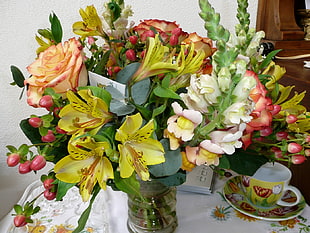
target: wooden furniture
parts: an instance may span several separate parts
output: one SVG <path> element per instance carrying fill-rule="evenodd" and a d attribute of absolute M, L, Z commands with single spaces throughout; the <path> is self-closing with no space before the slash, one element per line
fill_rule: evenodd
<path fill-rule="evenodd" d="M 266 35 L 265 37 L 266 41 L 274 43 L 275 49 L 284 49 L 277 55 L 282 56 L 290 56 L 303 54 L 310 53 L 310 41 L 304 41 L 304 32 L 302 28 L 297 24 L 298 18 L 296 14 L 297 9 L 305 9 L 305 0 L 259 0 L 257 16 L 257 20 L 256 29 L 265 31 Z"/>

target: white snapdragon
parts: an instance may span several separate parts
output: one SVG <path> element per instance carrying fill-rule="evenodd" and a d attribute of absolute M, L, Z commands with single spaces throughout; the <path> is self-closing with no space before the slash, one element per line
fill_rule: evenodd
<path fill-rule="evenodd" d="M 219 72 L 218 75 L 218 84 L 222 92 L 226 92 L 230 89 L 232 81 L 231 78 L 231 74 L 228 68 L 229 67 L 222 67 Z"/>
<path fill-rule="evenodd" d="M 234 153 L 236 148 L 240 148 L 242 147 L 242 143 L 240 140 L 243 134 L 244 129 L 245 131 L 246 124 L 243 123 L 226 131 L 214 131 L 210 133 L 210 135 L 212 143 L 216 144 L 221 147 L 221 148 L 225 153 L 230 155 Z"/>
<path fill-rule="evenodd" d="M 234 99 L 234 102 L 245 102 L 249 98 L 249 94 L 252 89 L 255 88 L 256 84 L 256 80 L 255 79 L 253 76 L 243 76 L 238 83 L 234 89 L 232 93 L 236 99 Z"/>
<path fill-rule="evenodd" d="M 253 111 L 253 107 L 245 102 L 237 102 L 228 107 L 223 113 L 224 118 L 223 122 L 227 127 L 231 127 L 239 124 L 245 122 L 243 123 L 247 123 L 250 122 L 252 118 L 249 114 Z"/>

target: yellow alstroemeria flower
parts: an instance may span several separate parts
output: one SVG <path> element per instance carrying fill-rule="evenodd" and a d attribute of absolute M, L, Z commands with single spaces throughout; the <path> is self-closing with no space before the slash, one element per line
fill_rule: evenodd
<path fill-rule="evenodd" d="M 148 180 L 150 175 L 148 170 L 147 165 L 152 165 L 159 164 L 165 161 L 164 152 L 164 148 L 160 142 L 150 137 L 154 130 L 154 124 L 153 120 L 149 121 L 146 125 L 141 128 L 142 124 L 142 118 L 139 112 L 136 114 L 131 116 L 127 116 L 125 121 L 122 125 L 117 131 L 115 137 L 116 140 L 121 142 L 118 147 L 120 154 L 120 160 L 119 164 L 120 168 L 120 175 L 122 178 L 126 178 L 130 177 L 135 170 L 139 176 L 143 180 Z"/>
<path fill-rule="evenodd" d="M 114 174 L 112 165 L 108 158 L 104 156 L 105 150 L 110 148 L 109 142 L 96 142 L 89 137 L 84 137 L 80 134 L 74 135 L 73 139 L 70 140 L 68 147 L 71 145 L 71 147 L 69 150 L 70 154 L 59 161 L 55 164 L 54 170 L 56 174 L 56 178 L 64 182 L 69 183 L 78 183 L 80 191 L 83 201 L 88 201 L 94 187 L 97 182 L 102 189 L 106 189 L 106 180 L 114 178 Z M 72 146 L 73 142 L 75 146 Z"/>
<path fill-rule="evenodd" d="M 67 97 L 71 103 L 67 105 L 60 111 L 59 116 L 61 118 L 58 123 L 59 127 L 64 130 L 71 134 L 78 130 L 85 129 L 98 129 L 103 125 L 111 120 L 113 116 L 113 114 L 109 112 L 109 108 L 108 104 L 101 99 L 92 95 L 91 90 L 87 89 L 83 89 L 75 93 L 72 91 L 67 91 Z"/>
<path fill-rule="evenodd" d="M 78 22 L 74 23 L 72 27 L 75 34 L 80 35 L 84 38 L 88 36 L 98 36 L 103 34 L 102 23 L 102 22 L 97 13 L 96 9 L 93 5 L 91 6 L 87 6 L 85 10 L 81 9 L 80 10 L 79 12 L 83 20 Z"/>
<path fill-rule="evenodd" d="M 142 80 L 145 78 L 156 75 L 169 72 L 174 72 L 178 70 L 178 66 L 177 64 L 173 64 L 172 58 L 171 57 L 167 57 L 167 53 L 169 53 L 169 47 L 165 46 L 160 42 L 158 34 L 156 34 L 155 38 L 150 37 L 148 38 L 147 47 L 146 53 L 139 68 L 138 69 L 132 77 L 130 81 L 130 85 L 132 85 L 137 82 Z"/>
<path fill-rule="evenodd" d="M 262 74 L 266 75 L 270 75 L 271 77 L 270 79 L 265 85 L 268 90 L 272 90 L 275 88 L 275 84 L 279 81 L 286 72 L 286 70 L 285 68 L 275 64 L 275 62 L 271 61 L 267 68 L 264 70 Z"/>

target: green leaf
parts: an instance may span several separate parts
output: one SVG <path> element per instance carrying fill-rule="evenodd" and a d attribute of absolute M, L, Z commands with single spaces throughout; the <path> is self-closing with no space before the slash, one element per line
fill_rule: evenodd
<path fill-rule="evenodd" d="M 132 89 L 132 96 L 131 96 L 134 101 L 134 103 L 140 105 L 146 102 L 147 99 L 149 95 L 151 84 L 151 82 L 149 78 L 146 78 L 136 83 L 131 87 Z"/>
<path fill-rule="evenodd" d="M 182 165 L 182 157 L 180 151 L 180 149 L 174 150 L 170 150 L 169 147 L 169 140 L 165 139 L 163 139 L 159 142 L 161 142 L 165 150 L 165 162 L 158 164 L 154 165 L 150 165 L 148 166 L 150 173 L 156 177 L 160 177 L 173 175 L 174 174 L 179 170 Z"/>
<path fill-rule="evenodd" d="M 23 156 L 24 155 L 26 155 L 29 151 L 29 146 L 25 144 L 22 144 L 18 149 L 18 153 Z"/>
<path fill-rule="evenodd" d="M 97 97 L 102 99 L 103 101 L 109 105 L 111 101 L 112 98 L 110 93 L 106 90 L 100 87 L 94 86 L 85 86 L 83 87 L 79 87 L 79 90 L 85 89 L 89 89 L 91 90 L 93 95 Z"/>
<path fill-rule="evenodd" d="M 38 29 L 38 31 L 37 31 L 39 35 L 40 35 L 47 39 L 52 40 L 53 38 L 53 36 L 50 30 L 48 29 Z"/>
<path fill-rule="evenodd" d="M 109 50 L 106 52 L 105 52 L 101 58 L 102 59 L 98 59 L 97 64 L 93 70 L 93 72 L 99 74 L 99 75 L 103 75 L 105 74 L 104 69 L 105 71 L 105 67 L 109 59 L 111 51 Z"/>
<path fill-rule="evenodd" d="M 163 86 L 157 86 L 154 90 L 154 94 L 158 96 L 159 97 L 166 98 L 177 99 L 181 99 L 181 97 L 173 91 L 171 89 L 162 87 Z"/>
<path fill-rule="evenodd" d="M 268 162 L 268 159 L 264 156 L 260 155 L 253 151 L 249 152 L 251 151 L 236 150 L 236 152 L 232 155 L 223 155 L 223 157 L 226 157 L 229 161 L 230 165 L 229 169 L 233 170 L 239 174 L 251 176 L 255 173 L 257 169 L 267 162 Z"/>
<path fill-rule="evenodd" d="M 61 24 L 57 16 L 53 13 L 54 14 L 50 14 L 49 21 L 50 19 L 51 27 L 51 33 L 55 42 L 58 43 L 60 43 L 62 40 L 62 34 L 63 36 L 62 28 Z"/>
<path fill-rule="evenodd" d="M 31 214 L 35 214 L 39 212 L 40 211 L 40 207 L 38 206 L 37 206 L 33 209 L 33 213 Z"/>
<path fill-rule="evenodd" d="M 63 182 L 57 179 L 57 183 L 58 187 L 57 188 L 56 201 L 58 201 L 62 200 L 62 199 L 66 194 L 68 190 L 72 188 L 72 187 L 76 185 L 76 183 L 69 183 Z"/>
<path fill-rule="evenodd" d="M 155 179 L 168 186 L 177 186 L 183 184 L 186 180 L 186 173 L 184 171 L 180 170 L 178 172 L 173 175 L 161 178 L 157 178 Z"/>
<path fill-rule="evenodd" d="M 130 79 L 140 66 L 142 64 L 138 63 L 132 63 L 128 65 L 125 68 L 118 72 L 116 77 L 116 81 L 123 84 L 127 84 L 128 80 Z"/>
<path fill-rule="evenodd" d="M 23 210 L 23 208 L 19 205 L 15 204 L 17 205 L 13 205 L 15 206 L 13 207 L 17 215 L 18 214 L 22 214 Z"/>
<path fill-rule="evenodd" d="M 266 67 L 267 67 L 270 62 L 276 55 L 278 53 L 282 50 L 280 48 L 279 50 L 275 50 L 269 53 L 263 61 L 259 66 L 259 68 L 260 70 Z"/>
<path fill-rule="evenodd" d="M 126 104 L 123 102 L 112 99 L 112 100 L 110 104 L 110 111 L 114 113 L 118 116 L 122 116 L 130 114 L 134 112 L 135 108 L 133 105 L 130 105 Z"/>
<path fill-rule="evenodd" d="M 6 148 L 12 153 L 16 153 L 17 152 L 17 148 L 11 145 L 7 145 Z"/>
<path fill-rule="evenodd" d="M 160 106 L 154 109 L 153 112 L 152 118 L 154 118 L 164 112 L 167 106 L 166 104 L 167 103 L 163 104 Z"/>
<path fill-rule="evenodd" d="M 136 178 L 136 174 L 134 173 L 128 178 L 122 178 L 121 179 L 120 174 L 117 170 L 114 174 L 114 179 L 116 187 L 121 191 L 125 192 L 126 193 L 136 195 L 140 195 L 140 185 Z"/>
<path fill-rule="evenodd" d="M 93 190 L 93 194 L 91 199 L 89 203 L 89 205 L 84 211 L 80 217 L 78 221 L 78 227 L 71 233 L 78 233 L 82 231 L 84 229 L 90 214 L 92 207 L 94 201 L 96 197 L 100 190 L 101 190 L 99 186 L 95 186 Z"/>
<path fill-rule="evenodd" d="M 120 17 L 121 13 L 121 9 L 119 5 L 114 1 L 112 0 L 112 1 L 108 3 L 108 7 L 111 12 L 111 17 L 112 23 L 114 22 Z"/>
<path fill-rule="evenodd" d="M 28 123 L 28 119 L 25 119 L 20 122 L 20 127 L 25 135 L 30 140 L 32 144 L 35 144 L 42 143 L 41 138 L 41 136 L 38 129 L 33 127 Z"/>
<path fill-rule="evenodd" d="M 25 78 L 23 74 L 18 67 L 12 65 L 10 68 L 13 78 L 13 79 L 17 86 L 23 88 L 25 86 L 24 83 Z"/>

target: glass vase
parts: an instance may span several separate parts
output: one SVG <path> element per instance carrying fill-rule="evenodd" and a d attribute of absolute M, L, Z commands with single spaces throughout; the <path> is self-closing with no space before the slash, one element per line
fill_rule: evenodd
<path fill-rule="evenodd" d="M 176 207 L 176 187 L 168 187 L 156 180 L 152 180 L 150 181 L 140 181 L 140 190 L 141 196 L 137 195 L 128 194 L 128 217 L 127 226 L 130 233 L 147 233 L 151 232 L 158 233 L 170 233 L 174 232 L 178 224 L 177 222 Z"/>

